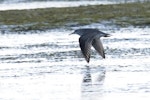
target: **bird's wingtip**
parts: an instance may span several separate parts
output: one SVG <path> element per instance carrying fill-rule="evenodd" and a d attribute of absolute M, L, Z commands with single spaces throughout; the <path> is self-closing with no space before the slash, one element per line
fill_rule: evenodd
<path fill-rule="evenodd" d="M 86 62 L 89 63 L 90 62 L 90 58 L 87 58 L 85 57 Z"/>
<path fill-rule="evenodd" d="M 89 60 L 86 62 L 89 63 Z"/>

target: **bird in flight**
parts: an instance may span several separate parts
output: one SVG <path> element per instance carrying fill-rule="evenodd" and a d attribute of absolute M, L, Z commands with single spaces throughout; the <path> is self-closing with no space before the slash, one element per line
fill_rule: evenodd
<path fill-rule="evenodd" d="M 85 29 L 78 29 L 76 30 L 72 33 L 70 34 L 78 34 L 80 36 L 79 41 L 80 47 L 84 57 L 88 64 L 90 60 L 91 48 L 92 45 L 98 53 L 103 57 L 101 58 L 105 58 L 105 55 L 103 46 L 101 41 L 100 40 L 101 37 L 109 37 L 110 35 L 111 34 L 104 33 L 100 31 L 97 29 L 87 28 L 83 28 Z"/>

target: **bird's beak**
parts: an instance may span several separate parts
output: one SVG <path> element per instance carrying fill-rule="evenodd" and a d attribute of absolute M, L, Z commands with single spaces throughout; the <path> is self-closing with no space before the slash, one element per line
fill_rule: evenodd
<path fill-rule="evenodd" d="M 71 33 L 68 35 L 76 34 L 74 33 L 75 32 Z"/>

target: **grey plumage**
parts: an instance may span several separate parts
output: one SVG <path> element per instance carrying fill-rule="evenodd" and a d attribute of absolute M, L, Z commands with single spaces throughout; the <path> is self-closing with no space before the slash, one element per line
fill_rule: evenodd
<path fill-rule="evenodd" d="M 80 47 L 83 54 L 87 62 L 89 63 L 90 59 L 91 47 L 92 45 L 98 53 L 104 58 L 105 58 L 105 55 L 103 46 L 100 40 L 100 37 L 109 37 L 110 35 L 111 34 L 107 34 L 102 32 L 97 29 L 86 28 L 84 29 L 79 29 L 75 30 L 72 34 L 78 34 L 80 36 L 79 41 Z"/>

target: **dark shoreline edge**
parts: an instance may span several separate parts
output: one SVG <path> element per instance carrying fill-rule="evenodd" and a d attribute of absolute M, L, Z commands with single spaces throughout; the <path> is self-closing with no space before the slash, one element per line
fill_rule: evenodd
<path fill-rule="evenodd" d="M 149 26 L 150 24 L 150 2 L 146 2 L 140 3 L 141 2 L 138 2 L 134 3 L 119 4 L 101 5 L 93 5 L 76 7 L 56 8 L 35 9 L 27 10 L 16 10 L 0 11 L 0 29 L 1 33 L 5 32 L 6 31 L 14 32 L 27 31 L 37 31 L 35 30 L 42 31 L 58 28 L 70 28 L 70 27 L 86 25 L 94 23 L 100 23 L 103 21 L 111 21 L 112 23 L 113 24 L 118 25 L 122 27 L 135 26 Z"/>

